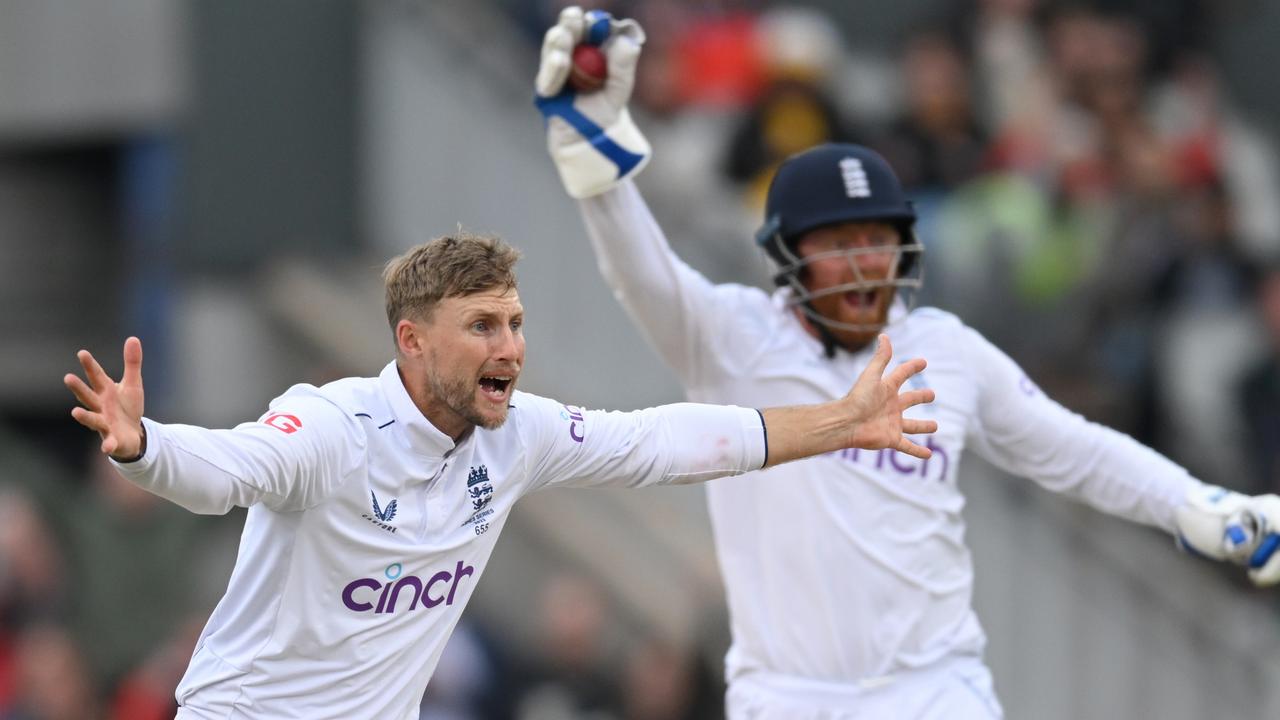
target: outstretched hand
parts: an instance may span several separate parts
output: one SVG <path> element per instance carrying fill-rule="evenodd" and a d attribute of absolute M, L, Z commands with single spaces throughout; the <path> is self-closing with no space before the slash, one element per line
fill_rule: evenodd
<path fill-rule="evenodd" d="M 931 450 L 910 440 L 906 434 L 932 433 L 938 429 L 936 421 L 904 418 L 902 413 L 913 406 L 934 401 L 934 392 L 930 389 L 901 390 L 902 384 L 926 367 L 924 359 L 914 359 L 903 363 L 886 375 L 885 371 L 892 356 L 892 346 L 887 336 L 881 334 L 872 360 L 861 374 L 848 394 L 839 400 L 813 405 L 761 409 L 766 431 L 766 467 L 837 450 L 852 449 L 878 450 L 888 448 L 923 459 L 931 457 Z"/>
<path fill-rule="evenodd" d="M 905 361 L 886 375 L 885 371 L 892 356 L 892 345 L 887 335 L 881 334 L 873 357 L 843 401 L 848 406 L 850 418 L 854 421 L 853 434 L 847 447 L 871 449 L 889 448 L 924 460 L 931 456 L 931 450 L 908 439 L 909 434 L 934 433 L 937 429 L 937 421 L 904 418 L 903 414 L 909 407 L 934 401 L 933 389 L 901 390 L 903 383 L 926 368 L 926 361 L 920 357 Z"/>
<path fill-rule="evenodd" d="M 88 350 L 80 350 L 77 354 L 88 382 L 71 372 L 64 376 L 64 383 L 82 405 L 71 410 L 72 417 L 83 425 L 98 432 L 102 439 L 101 451 L 117 460 L 134 460 L 142 454 L 144 440 L 141 419 L 143 415 L 144 397 L 141 369 L 142 349 L 140 339 L 130 336 L 123 345 L 124 371 L 120 383 L 113 381 Z"/>

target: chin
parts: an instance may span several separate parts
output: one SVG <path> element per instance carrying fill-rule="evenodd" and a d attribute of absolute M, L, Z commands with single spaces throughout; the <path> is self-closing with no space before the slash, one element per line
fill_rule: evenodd
<path fill-rule="evenodd" d="M 871 345 L 879 335 L 878 331 L 865 332 L 861 331 L 837 330 L 832 330 L 833 334 L 842 346 L 846 349 L 852 352 L 857 352 L 862 350 Z"/>
<path fill-rule="evenodd" d="M 840 313 L 834 318 L 839 322 L 851 325 L 860 325 L 869 328 L 861 330 L 832 328 L 828 329 L 843 347 L 851 351 L 859 351 L 874 343 L 887 323 L 887 312 L 881 311 L 874 312 L 848 312 Z"/>
<path fill-rule="evenodd" d="M 498 429 L 506 422 L 508 415 L 508 408 L 504 407 L 499 411 L 489 412 L 477 412 L 476 425 L 487 430 L 494 430 Z"/>

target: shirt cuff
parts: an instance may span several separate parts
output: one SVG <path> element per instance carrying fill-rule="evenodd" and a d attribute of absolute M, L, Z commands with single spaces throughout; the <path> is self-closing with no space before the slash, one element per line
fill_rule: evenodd
<path fill-rule="evenodd" d="M 742 449 L 744 464 L 740 469 L 742 473 L 762 468 L 767 460 L 767 431 L 765 427 L 762 413 L 758 409 L 746 408 L 734 408 L 741 413 L 741 426 L 743 434 L 743 445 Z"/>
<path fill-rule="evenodd" d="M 768 464 L 768 444 L 767 427 L 765 424 L 762 411 L 756 409 L 756 413 L 759 419 L 761 435 L 763 442 L 763 458 L 758 468 L 762 468 Z"/>
<path fill-rule="evenodd" d="M 159 424 L 144 417 L 141 422 L 146 436 L 146 446 L 141 457 L 128 462 L 121 462 L 108 456 L 110 463 L 121 473 L 127 475 L 133 475 L 144 471 L 152 465 L 158 454 L 158 446 L 162 432 Z"/>

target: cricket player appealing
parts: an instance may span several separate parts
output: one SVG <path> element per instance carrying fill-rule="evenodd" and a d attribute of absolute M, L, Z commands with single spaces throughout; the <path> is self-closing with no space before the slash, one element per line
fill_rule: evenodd
<path fill-rule="evenodd" d="M 125 341 L 123 381 L 113 382 L 87 350 L 78 353 L 87 381 L 69 373 L 63 380 L 81 404 L 71 415 L 102 436 L 101 447 L 124 477 L 196 513 L 226 513 L 235 505 L 249 508 L 229 588 L 209 619 L 176 694 L 180 718 L 417 719 L 421 696 L 516 500 L 547 486 L 630 486 L 698 482 L 844 448 L 870 453 L 889 447 L 925 460 L 932 453 L 904 435 L 934 432 L 934 419 L 903 419 L 903 410 L 933 400 L 932 389 L 898 389 L 926 363 L 910 360 L 884 375 L 892 350 L 887 339 L 847 396 L 815 406 L 765 409 L 680 404 L 627 413 L 591 411 L 514 390 L 524 361 L 523 314 L 513 270 L 518 253 L 495 238 L 463 235 L 432 240 L 391 261 L 385 272 L 386 310 L 395 340 L 396 356 L 376 378 L 347 378 L 320 387 L 296 385 L 274 400 L 260 420 L 222 431 L 143 419 L 142 348 L 136 337 Z"/>
<path fill-rule="evenodd" d="M 1090 422 L 1046 397 L 1012 360 L 953 315 L 931 307 L 912 310 L 902 296 L 919 286 L 922 248 L 913 235 L 915 214 L 891 168 L 875 152 L 855 145 L 823 145 L 782 163 L 767 193 L 766 222 L 756 238 L 777 265 L 777 292 L 730 284 L 714 285 L 675 256 L 632 181 L 652 151 L 626 110 L 644 34 L 636 23 L 573 7 L 544 36 L 535 103 L 547 118 L 548 148 L 569 194 L 578 199 L 602 274 L 641 331 L 679 376 L 691 401 L 760 404 L 829 402 L 874 359 L 872 342 L 883 331 L 901 352 L 929 357 L 929 369 L 910 382 L 937 390 L 940 401 L 924 410 L 941 428 L 925 442 L 934 454 L 927 461 L 885 451 L 845 450 L 707 486 L 709 509 L 731 617 L 732 643 L 726 659 L 728 716 L 736 720 L 999 718 L 1003 714 L 982 656 L 986 638 L 972 607 L 972 559 L 965 543 L 956 463 L 967 447 L 1002 468 L 1105 512 L 1166 530 L 1194 552 L 1243 564 L 1258 585 L 1280 581 L 1280 497 L 1248 497 L 1204 485 L 1177 465 L 1119 432 Z M 610 68 L 605 88 L 578 94 L 564 84 L 571 48 L 582 41 L 602 43 Z"/>

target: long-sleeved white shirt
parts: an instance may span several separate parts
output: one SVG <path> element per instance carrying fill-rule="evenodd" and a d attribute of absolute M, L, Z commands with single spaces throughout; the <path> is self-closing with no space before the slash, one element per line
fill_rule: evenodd
<path fill-rule="evenodd" d="M 956 483 L 958 459 L 967 447 L 1006 470 L 1109 513 L 1173 531 L 1173 511 L 1194 481 L 1186 471 L 1125 435 L 1086 420 L 1045 396 L 1011 359 L 951 314 L 928 307 L 908 313 L 897 307 L 886 330 L 899 358 L 925 357 L 930 365 L 912 384 L 936 389 L 937 402 L 911 410 L 909 416 L 937 419 L 939 432 L 918 441 L 933 449 L 933 457 L 924 461 L 891 451 L 843 451 L 775 467 L 707 487 L 710 514 L 731 616 L 732 644 L 726 662 L 729 682 L 753 671 L 850 684 L 934 663 L 948 656 L 979 656 L 986 640 L 971 605 L 973 571 L 961 514 L 965 499 Z M 736 284 L 715 285 L 676 258 L 634 185 L 628 182 L 580 205 L 604 277 L 642 332 L 679 376 L 691 401 L 766 405 L 816 403 L 844 396 L 870 358 L 870 350 L 828 357 L 786 304 L 787 290 L 772 294 Z"/>
<path fill-rule="evenodd" d="M 273 401 L 263 418 L 226 431 L 144 421 L 149 443 L 141 460 L 116 466 L 138 485 L 198 513 L 225 513 L 235 505 L 249 508 L 235 566 L 226 593 L 208 621 L 177 693 L 180 718 L 417 718 L 419 701 L 447 640 L 474 589 L 513 504 L 524 494 L 546 486 L 638 486 L 699 481 L 759 468 L 766 458 L 762 418 L 756 410 L 681 404 L 628 413 L 590 411 L 526 393 L 514 393 L 506 423 L 497 430 L 476 429 L 456 445 L 425 418 L 406 392 L 394 362 L 376 378 L 350 378 L 319 387 L 298 384 Z"/>

